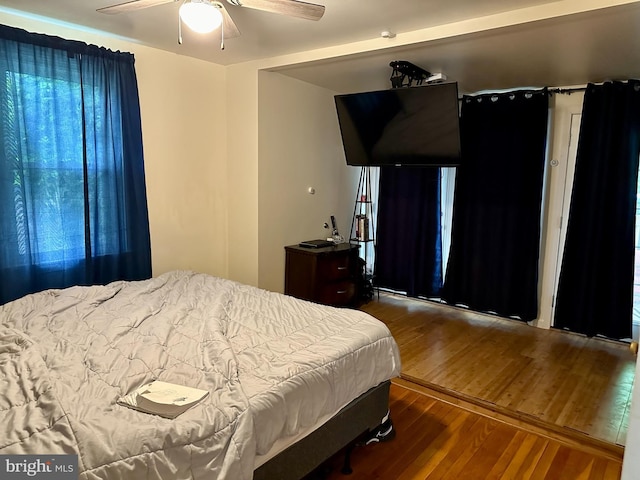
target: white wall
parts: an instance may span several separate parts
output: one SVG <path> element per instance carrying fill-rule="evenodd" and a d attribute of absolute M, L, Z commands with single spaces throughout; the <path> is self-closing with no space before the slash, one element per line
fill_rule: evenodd
<path fill-rule="evenodd" d="M 321 226 L 335 215 L 343 232 L 349 230 L 355 195 L 355 183 L 359 172 L 345 164 L 333 98 L 334 92 L 269 71 L 267 65 L 260 61 L 227 67 L 229 234 L 229 278 L 278 292 L 284 291 L 284 246 L 308 239 L 326 237 L 328 232 Z M 314 196 L 308 193 L 308 187 L 316 188 Z"/>
<path fill-rule="evenodd" d="M 258 109 L 257 101 L 258 87 L 258 70 L 251 64 L 230 66 L 227 71 L 227 126 L 228 166 L 227 184 L 228 188 L 228 272 L 229 278 L 252 285 L 258 285 Z"/>
<path fill-rule="evenodd" d="M 258 283 L 260 287 L 283 292 L 285 259 L 284 246 L 315 238 L 325 238 L 332 232 L 323 228 L 323 222 L 330 223 L 330 216 L 335 215 L 340 231 L 346 233 L 350 227 L 356 192 L 352 182 L 355 168 L 346 166 L 339 130 L 334 101 L 334 92 L 276 73 L 264 71 L 259 73 L 258 106 L 258 212 L 258 232 L 259 240 Z M 309 188 L 314 188 L 315 194 L 309 194 Z"/>
<path fill-rule="evenodd" d="M 157 49 L 137 55 L 136 66 L 139 78 L 145 152 L 145 160 L 152 246 L 153 270 L 154 275 L 175 269 L 190 269 L 222 276 L 228 274 L 227 251 L 227 167 L 225 81 L 224 70 L 220 67 L 192 59 L 167 54 Z"/>
<path fill-rule="evenodd" d="M 108 36 L 0 12 L 0 23 L 32 31 L 95 44 L 115 50 L 128 51 L 135 55 L 140 98 L 151 237 L 153 274 L 157 275 L 172 269 L 193 269 L 223 276 L 227 275 L 227 209 L 225 69 L 220 66 L 150 48 Z"/>

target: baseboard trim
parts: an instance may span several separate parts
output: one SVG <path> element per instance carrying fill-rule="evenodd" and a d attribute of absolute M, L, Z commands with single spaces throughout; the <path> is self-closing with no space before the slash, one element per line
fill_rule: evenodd
<path fill-rule="evenodd" d="M 394 384 L 470 411 L 502 422 L 514 427 L 557 441 L 566 445 L 592 454 L 599 455 L 612 460 L 622 461 L 624 454 L 624 446 L 607 442 L 570 428 L 549 423 L 528 414 L 512 411 L 501 406 L 442 387 L 408 375 L 402 374 L 400 378 L 392 380 Z"/>

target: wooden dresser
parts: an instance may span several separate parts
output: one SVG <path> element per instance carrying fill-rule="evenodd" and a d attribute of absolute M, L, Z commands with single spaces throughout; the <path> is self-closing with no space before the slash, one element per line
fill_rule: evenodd
<path fill-rule="evenodd" d="M 323 248 L 307 248 L 294 245 L 285 247 L 286 254 L 285 277 L 285 294 L 299 298 L 329 305 L 342 306 L 351 304 L 356 301 L 358 293 L 360 261 L 358 251 L 360 246 L 345 243 Z"/>

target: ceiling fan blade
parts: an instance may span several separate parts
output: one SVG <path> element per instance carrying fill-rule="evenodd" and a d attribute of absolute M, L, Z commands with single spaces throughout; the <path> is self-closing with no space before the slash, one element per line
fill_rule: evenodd
<path fill-rule="evenodd" d="M 297 0 L 226 0 L 231 4 L 278 14 L 318 21 L 323 15 L 326 8 L 322 5 L 308 3 Z"/>
<path fill-rule="evenodd" d="M 232 38 L 240 36 L 240 32 L 230 15 L 223 5 L 219 2 L 215 2 L 216 6 L 221 9 L 223 20 L 223 26 L 224 38 Z"/>
<path fill-rule="evenodd" d="M 115 14 L 142 9 L 159 5 L 173 2 L 178 0 L 132 0 L 127 2 L 119 4 L 109 6 L 97 9 L 97 12 L 108 14 Z"/>

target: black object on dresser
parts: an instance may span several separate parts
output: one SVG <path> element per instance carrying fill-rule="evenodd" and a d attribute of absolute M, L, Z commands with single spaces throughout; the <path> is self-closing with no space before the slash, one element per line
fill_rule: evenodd
<path fill-rule="evenodd" d="M 286 246 L 285 287 L 285 294 L 302 299 L 335 306 L 341 306 L 353 304 L 357 300 L 362 268 L 361 262 L 358 252 L 360 246 L 345 243 L 323 248 L 307 248 L 296 245 Z"/>

